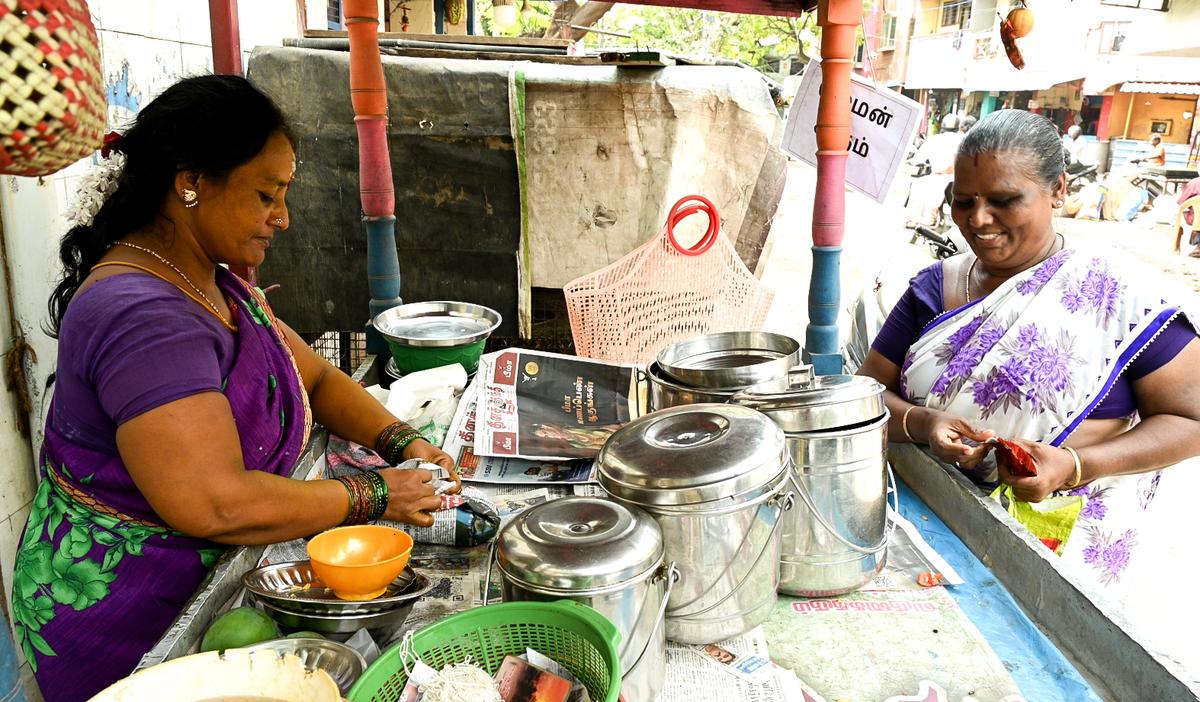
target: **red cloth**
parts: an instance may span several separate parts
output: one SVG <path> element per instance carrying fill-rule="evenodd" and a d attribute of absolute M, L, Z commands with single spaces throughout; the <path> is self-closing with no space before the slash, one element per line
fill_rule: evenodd
<path fill-rule="evenodd" d="M 1180 189 L 1177 204 L 1181 204 L 1188 199 L 1200 195 L 1200 177 L 1191 180 Z M 1184 212 L 1184 219 L 1189 226 L 1194 223 L 1194 206 Z"/>

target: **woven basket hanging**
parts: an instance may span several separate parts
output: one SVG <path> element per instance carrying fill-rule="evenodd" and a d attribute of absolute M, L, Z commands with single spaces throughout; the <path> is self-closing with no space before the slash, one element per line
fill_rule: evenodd
<path fill-rule="evenodd" d="M 622 363 L 649 363 L 661 349 L 673 343 L 704 334 L 728 331 L 761 331 L 775 294 L 745 267 L 733 244 L 720 232 L 720 216 L 710 200 L 694 194 L 680 200 L 672 207 L 666 224 L 657 235 L 609 266 L 571 281 L 563 288 L 576 351 L 580 356 Z M 699 242 L 690 248 L 684 248 L 675 240 L 674 227 L 680 220 L 696 212 L 708 215 L 709 229 Z"/>
<path fill-rule="evenodd" d="M 0 0 L 0 173 L 25 176 L 46 176 L 90 154 L 100 147 L 105 126 L 106 106 L 97 36 L 85 0 Z"/>

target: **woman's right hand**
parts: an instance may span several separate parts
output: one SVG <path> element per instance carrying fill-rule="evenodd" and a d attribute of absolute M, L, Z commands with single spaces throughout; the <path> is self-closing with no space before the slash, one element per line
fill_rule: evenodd
<path fill-rule="evenodd" d="M 986 456 L 991 447 L 982 443 L 996 436 L 993 431 L 980 429 L 964 419 L 939 410 L 924 408 L 929 414 L 925 422 L 927 441 L 931 451 L 936 457 L 947 463 L 954 464 L 964 469 L 974 469 Z M 974 444 L 963 442 L 969 438 Z"/>
<path fill-rule="evenodd" d="M 432 484 L 433 474 L 427 469 L 401 469 L 389 468 L 378 471 L 388 484 L 388 506 L 383 516 L 385 520 L 397 521 L 422 527 L 431 527 L 434 522 L 433 512 L 441 507 L 442 499 L 436 495 Z"/>

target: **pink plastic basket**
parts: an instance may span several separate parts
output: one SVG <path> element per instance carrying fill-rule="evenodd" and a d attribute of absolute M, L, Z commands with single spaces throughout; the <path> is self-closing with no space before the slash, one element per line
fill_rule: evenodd
<path fill-rule="evenodd" d="M 707 333 L 761 330 L 774 294 L 747 269 L 726 237 L 720 234 L 720 220 L 715 206 L 703 196 L 691 195 L 673 205 L 665 225 L 656 236 L 609 266 L 571 281 L 564 288 L 576 352 L 582 356 L 616 362 L 647 363 L 666 345 Z M 683 218 L 695 213 L 705 213 L 709 219 L 709 227 L 698 243 L 685 250 L 675 239 L 674 228 Z"/>

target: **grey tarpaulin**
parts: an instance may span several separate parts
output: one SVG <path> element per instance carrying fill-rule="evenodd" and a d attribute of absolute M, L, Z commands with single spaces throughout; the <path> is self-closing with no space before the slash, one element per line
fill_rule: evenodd
<path fill-rule="evenodd" d="M 706 195 L 719 207 L 726 232 L 751 270 L 755 270 L 782 190 L 786 163 L 775 146 L 782 125 L 765 84 L 748 70 L 721 66 L 677 66 L 654 70 L 507 61 L 383 57 L 390 112 L 389 143 L 395 176 L 398 247 L 404 300 L 457 299 L 490 305 L 505 315 L 499 335 L 514 336 L 528 328 L 528 286 L 555 287 L 611 263 L 654 234 L 675 199 L 693 193 Z M 365 244 L 359 214 L 356 138 L 348 89 L 348 54 L 340 51 L 259 47 L 249 62 L 248 78 L 276 100 L 294 124 L 301 166 L 289 202 L 293 225 L 275 241 L 260 275 L 263 284 L 283 284 L 270 298 L 282 318 L 301 331 L 356 330 L 366 322 Z M 518 170 L 518 151 L 524 156 L 524 180 Z M 522 194 L 528 211 L 522 223 Z"/>
<path fill-rule="evenodd" d="M 519 187 L 509 116 L 509 66 L 506 62 L 442 61 L 384 58 L 390 115 L 389 142 L 396 192 L 397 242 L 405 301 L 453 299 L 489 305 L 505 318 L 498 335 L 517 336 L 520 234 Z M 282 284 L 269 298 L 280 317 L 300 331 L 361 330 L 368 319 L 365 237 L 360 217 L 357 138 L 349 95 L 349 56 L 347 52 L 258 47 L 249 62 L 248 79 L 280 104 L 297 135 L 298 172 L 288 200 L 291 228 L 276 238 L 259 275 L 263 285 Z"/>

